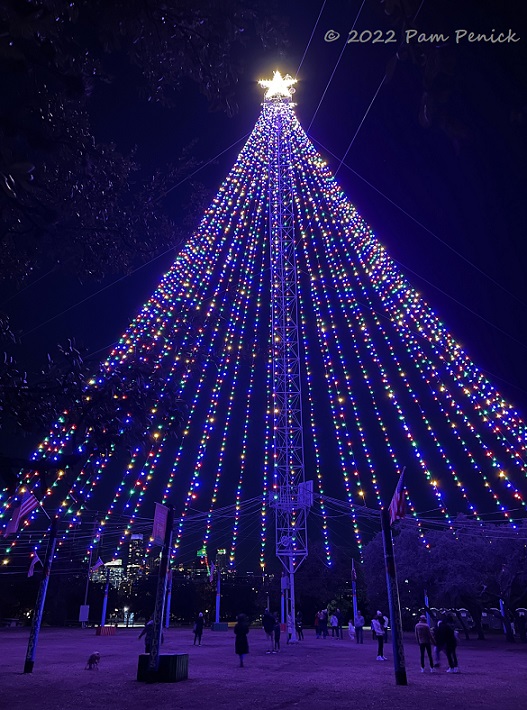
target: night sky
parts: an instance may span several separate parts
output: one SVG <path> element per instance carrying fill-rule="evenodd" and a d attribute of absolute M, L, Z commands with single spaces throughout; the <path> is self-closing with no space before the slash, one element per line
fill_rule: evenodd
<path fill-rule="evenodd" d="M 271 76 L 274 69 L 297 76 L 296 112 L 302 126 L 336 175 L 344 190 L 402 270 L 469 354 L 500 390 L 527 418 L 527 341 L 525 271 L 527 266 L 526 231 L 525 129 L 527 122 L 526 60 L 527 24 L 515 2 L 423 2 L 418 21 L 425 35 L 442 33 L 444 76 L 431 82 L 442 111 L 423 126 L 422 96 L 432 86 L 419 65 L 409 60 L 409 51 L 417 52 L 419 43 L 395 31 L 378 0 L 354 1 L 299 2 L 290 0 L 279 4 L 289 23 L 289 49 L 276 54 L 249 51 L 236 96 L 240 109 L 234 117 L 209 112 L 206 102 L 193 87 L 185 88 L 176 111 L 140 103 L 126 68 L 117 71 L 113 86 L 100 89 L 95 98 L 93 118 L 99 140 L 116 142 L 122 151 L 137 145 L 139 159 L 147 165 L 159 168 L 197 137 L 194 153 L 204 162 L 224 153 L 199 174 L 212 196 L 230 168 L 261 111 L 262 91 L 256 81 Z M 71 335 L 101 360 L 147 299 L 175 257 L 172 251 L 117 283 L 92 284 L 80 285 L 71 277 L 43 279 L 4 305 L 23 330 L 23 349 L 38 354 Z M 503 43 L 456 41 L 456 29 L 469 32 L 511 36 L 520 41 Z M 177 189 L 166 198 L 166 209 L 176 214 L 180 206 Z M 354 23 L 359 41 L 343 46 Z M 397 41 L 373 43 L 373 36 Z M 321 7 L 323 11 L 308 47 Z"/>

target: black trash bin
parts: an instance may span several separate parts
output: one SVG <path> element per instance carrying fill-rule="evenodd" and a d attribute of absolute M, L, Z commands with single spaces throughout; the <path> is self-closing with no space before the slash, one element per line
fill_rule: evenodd
<path fill-rule="evenodd" d="M 188 654 L 163 654 L 159 656 L 159 667 L 157 672 L 151 677 L 148 671 L 150 656 L 149 654 L 140 654 L 138 662 L 137 681 L 144 682 L 150 681 L 155 682 L 177 682 L 188 679 Z"/>

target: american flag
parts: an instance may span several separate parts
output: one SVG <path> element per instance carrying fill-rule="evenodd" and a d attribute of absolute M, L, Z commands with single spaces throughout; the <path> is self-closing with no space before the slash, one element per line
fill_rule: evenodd
<path fill-rule="evenodd" d="M 39 503 L 36 497 L 32 494 L 26 491 L 19 505 L 15 509 L 14 507 L 12 517 L 4 531 L 4 537 L 17 532 L 21 521 L 35 508 L 37 507 Z"/>
<path fill-rule="evenodd" d="M 39 557 L 37 552 L 35 551 L 32 556 L 32 558 L 28 572 L 28 577 L 32 577 L 34 573 L 35 564 L 40 563 L 42 566 L 42 562 Z"/>
<path fill-rule="evenodd" d="M 393 496 L 389 508 L 389 513 L 390 525 L 392 525 L 395 520 L 404 518 L 406 511 L 406 504 L 404 492 L 403 479 L 405 469 L 404 468 L 400 476 Z"/>
<path fill-rule="evenodd" d="M 356 582 L 357 578 L 354 561 L 352 558 L 352 563 L 351 576 L 352 582 Z"/>
<path fill-rule="evenodd" d="M 214 579 L 215 566 L 213 562 L 211 561 L 210 567 L 210 571 L 209 578 L 210 582 L 212 583 Z"/>
<path fill-rule="evenodd" d="M 154 545 L 164 545 L 167 524 L 168 516 L 168 507 L 156 502 L 152 536 Z"/>
<path fill-rule="evenodd" d="M 90 572 L 91 574 L 105 564 L 100 557 L 99 557 L 96 563 L 91 567 Z"/>

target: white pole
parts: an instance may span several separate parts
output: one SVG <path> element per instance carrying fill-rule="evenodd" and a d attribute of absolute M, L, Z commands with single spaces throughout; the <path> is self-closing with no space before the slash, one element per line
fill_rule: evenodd
<path fill-rule="evenodd" d="M 295 621 L 296 617 L 295 598 L 295 593 L 294 570 L 293 559 L 291 556 L 289 559 L 289 570 L 290 588 L 289 592 L 290 596 L 290 613 L 292 624 L 291 623 L 292 633 L 290 643 L 296 643 L 298 640 L 296 630 L 296 625 Z M 287 618 L 286 623 L 287 625 Z"/>
<path fill-rule="evenodd" d="M 217 566 L 216 571 L 217 580 L 216 578 L 216 604 L 215 621 L 217 625 L 220 620 L 220 604 L 221 596 L 220 592 L 221 576 L 220 570 Z"/>

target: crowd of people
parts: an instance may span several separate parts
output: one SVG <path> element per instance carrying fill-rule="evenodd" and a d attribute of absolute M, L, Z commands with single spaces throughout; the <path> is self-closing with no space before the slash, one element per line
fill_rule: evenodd
<path fill-rule="evenodd" d="M 421 615 L 415 627 L 415 636 L 420 653 L 421 672 L 425 672 L 425 654 L 428 660 L 430 672 L 435 672 L 440 666 L 441 654 L 445 654 L 448 664 L 447 673 L 458 673 L 459 669 L 456 650 L 457 646 L 457 632 L 452 618 L 448 616 L 437 620 L 432 629 L 425 615 Z M 316 639 L 324 639 L 328 638 L 343 639 L 343 622 L 341 610 L 337 608 L 333 611 L 322 609 L 316 613 L 313 622 Z M 386 661 L 385 644 L 388 640 L 389 618 L 379 610 L 371 619 L 370 625 L 373 639 L 377 645 L 376 661 Z M 281 626 L 277 614 L 266 610 L 262 618 L 262 625 L 268 641 L 267 653 L 280 653 Z M 349 638 L 359 644 L 364 644 L 364 628 L 367 622 L 361 611 L 357 610 L 354 618 L 349 620 L 348 627 Z M 297 612 L 294 626 L 290 614 L 287 619 L 287 643 L 291 642 L 292 632 L 295 627 L 298 641 L 304 640 L 303 620 L 302 613 Z"/>
<path fill-rule="evenodd" d="M 416 643 L 419 648 L 421 673 L 425 672 L 425 662 L 428 661 L 429 671 L 433 674 L 440 666 L 442 653 L 446 656 L 448 673 L 459 673 L 457 654 L 457 633 L 453 619 L 449 616 L 439 619 L 431 626 L 426 615 L 421 615 L 414 629 Z M 339 640 L 343 640 L 343 616 L 339 608 L 334 610 L 322 609 L 315 614 L 313 625 L 316 639 L 325 639 L 329 637 Z M 262 616 L 262 625 L 267 641 L 267 654 L 281 653 L 281 645 L 282 627 L 278 614 L 267 609 Z M 388 638 L 389 619 L 379 609 L 371 619 L 370 625 L 373 639 L 376 643 L 376 661 L 386 661 L 384 646 Z M 240 667 L 244 667 L 244 658 L 249 652 L 248 636 L 251 620 L 244 614 L 240 614 L 234 627 L 235 641 L 235 652 L 239 658 Z M 358 610 L 348 624 L 349 638 L 357 644 L 364 644 L 364 629 L 366 621 L 362 611 Z M 294 623 L 290 613 L 285 626 L 287 645 L 292 641 L 294 632 L 298 641 L 304 640 L 304 628 L 302 611 L 297 611 Z M 138 639 L 145 638 L 145 653 L 150 653 L 152 644 L 154 627 L 153 620 L 149 619 Z M 201 645 L 205 619 L 201 611 L 197 616 L 193 627 L 194 645 Z"/>

